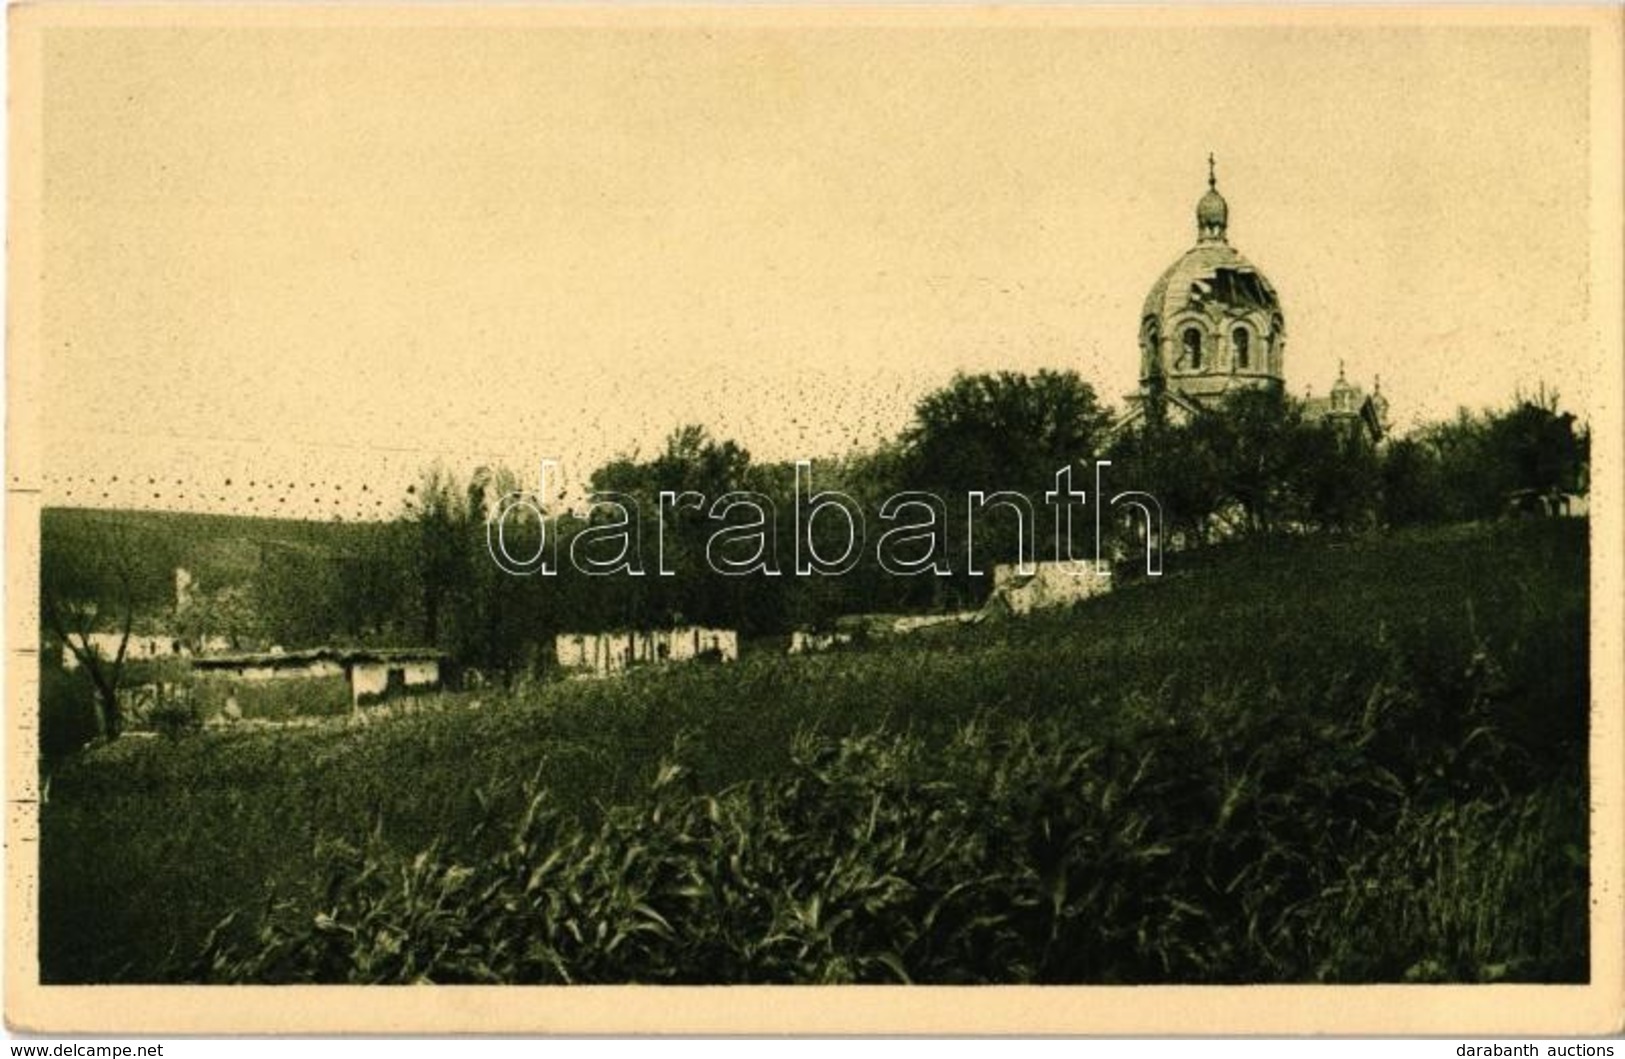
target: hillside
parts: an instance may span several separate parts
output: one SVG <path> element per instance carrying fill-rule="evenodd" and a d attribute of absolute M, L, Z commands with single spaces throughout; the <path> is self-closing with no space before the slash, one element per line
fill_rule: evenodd
<path fill-rule="evenodd" d="M 159 612 L 173 604 L 175 567 L 185 567 L 201 585 L 213 590 L 248 584 L 258 568 L 263 548 L 295 549 L 314 556 L 336 557 L 356 552 L 376 531 L 376 523 L 322 522 L 243 516 L 154 511 L 71 508 L 46 508 L 41 514 L 42 547 L 66 556 L 107 547 L 110 540 L 118 539 L 134 561 L 139 608 L 145 613 Z"/>
<path fill-rule="evenodd" d="M 870 648 L 808 658 L 760 657 L 727 667 L 674 667 L 617 680 L 546 685 L 512 700 L 466 695 L 364 728 L 121 741 L 58 771 L 42 816 L 42 973 L 45 981 L 318 980 L 1029 981 L 1577 980 L 1586 974 L 1587 569 L 1584 522 L 1508 523 L 1169 558 L 1169 574 L 1057 614 L 931 632 Z M 231 911 L 239 916 L 200 963 L 204 935 Z M 364 946 L 351 927 L 364 921 L 389 927 Z M 631 939 L 607 953 L 605 929 Z M 440 912 L 414 904 L 430 887 Z"/>

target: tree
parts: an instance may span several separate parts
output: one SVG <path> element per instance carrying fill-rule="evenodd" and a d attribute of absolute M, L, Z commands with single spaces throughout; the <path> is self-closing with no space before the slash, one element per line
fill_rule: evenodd
<path fill-rule="evenodd" d="M 1301 403 L 1274 389 L 1246 389 L 1230 395 L 1217 410 L 1192 420 L 1191 429 L 1212 450 L 1222 495 L 1239 509 L 1244 532 L 1267 535 L 1302 513 L 1298 488 L 1308 445 Z"/>
<path fill-rule="evenodd" d="M 749 452 L 732 440 L 714 438 L 703 425 L 686 424 L 670 432 L 660 453 L 648 461 L 624 454 L 595 471 L 589 482 L 595 493 L 617 494 L 637 504 L 641 525 L 638 543 L 639 563 L 648 576 L 601 578 L 595 617 L 599 625 L 643 627 L 675 621 L 754 626 L 756 618 L 746 621 L 746 610 L 758 615 L 764 600 L 746 598 L 761 591 L 773 595 L 766 578 L 723 576 L 712 569 L 706 548 L 717 524 L 707 516 L 711 504 L 730 492 L 761 491 L 772 474 L 753 465 Z M 703 498 L 700 506 L 679 502 L 662 508 L 661 493 L 693 493 Z M 657 574 L 662 560 L 671 577 Z"/>
<path fill-rule="evenodd" d="M 457 658 L 490 674 L 501 674 L 505 679 L 540 657 L 537 645 L 547 631 L 545 598 L 552 586 L 507 573 L 490 557 L 486 523 L 504 497 L 521 491 L 519 478 L 504 467 L 480 467 L 473 473 L 465 491 L 463 542 L 468 565 L 465 589 L 452 597 L 456 602 L 449 642 Z M 522 508 L 504 521 L 505 541 L 519 554 L 527 554 L 540 545 L 541 526 Z"/>
<path fill-rule="evenodd" d="M 457 595 L 467 591 L 470 571 L 469 539 L 472 519 L 469 504 L 475 492 L 464 493 L 451 472 L 437 464 L 424 471 L 418 483 L 408 489 L 407 517 L 417 530 L 416 565 L 417 581 L 421 596 L 422 633 L 425 644 L 441 644 L 443 615 Z"/>
<path fill-rule="evenodd" d="M 1031 493 L 1051 487 L 1056 470 L 1076 461 L 1090 459 L 1103 450 L 1110 419 L 1091 386 L 1074 373 L 1045 370 L 1031 376 L 1013 372 L 956 376 L 949 385 L 926 396 L 916 406 L 913 421 L 903 434 L 906 457 L 903 475 L 916 487 L 945 487 L 953 491 L 1010 489 Z"/>
<path fill-rule="evenodd" d="M 1033 375 L 1011 372 L 956 376 L 947 386 L 929 394 L 916 405 L 913 421 L 901 436 L 902 450 L 895 463 L 896 489 L 933 493 L 957 508 L 972 492 L 1020 494 L 1034 515 L 1025 527 L 1026 541 L 1019 541 L 1017 515 L 1004 504 L 989 503 L 975 525 L 976 565 L 984 570 L 980 584 L 961 560 L 971 545 L 971 531 L 962 517 L 948 518 L 946 536 L 949 553 L 955 557 L 953 577 L 930 579 L 939 592 L 945 579 L 962 599 L 974 598 L 985 589 L 986 572 L 993 563 L 1015 561 L 1019 542 L 1040 558 L 1049 557 L 1054 534 L 1043 494 L 1054 488 L 1056 472 L 1105 455 L 1110 419 L 1092 388 L 1074 372 L 1041 371 Z"/>
<path fill-rule="evenodd" d="M 1589 434 L 1575 430 L 1575 416 L 1559 411 L 1556 395 L 1543 394 L 1539 399 L 1521 401 L 1508 411 L 1491 417 L 1487 425 L 1487 446 L 1499 462 L 1502 482 L 1508 490 L 1525 490 L 1542 494 L 1579 492 L 1584 490 L 1589 454 Z"/>
<path fill-rule="evenodd" d="M 222 637 L 233 646 L 254 642 L 262 635 L 263 623 L 248 586 L 240 585 L 226 585 L 213 591 L 198 585 L 184 601 L 178 599 L 174 614 L 173 632 L 195 650 L 202 650 L 212 637 Z"/>
<path fill-rule="evenodd" d="M 415 528 L 399 519 L 385 522 L 365 523 L 352 526 L 343 549 L 335 557 L 337 566 L 336 595 L 331 608 L 333 629 L 351 642 L 399 643 L 417 636 L 418 602 L 413 579 Z"/>
<path fill-rule="evenodd" d="M 43 624 L 67 648 L 93 685 L 102 734 L 110 740 L 118 738 L 124 727 L 117 694 L 123 681 L 127 648 L 136 613 L 137 571 L 127 533 L 116 522 L 102 522 L 93 535 L 70 540 L 49 531 L 41 534 L 41 603 Z"/>
<path fill-rule="evenodd" d="M 1589 474 L 1589 432 L 1578 428 L 1573 415 L 1560 411 L 1555 394 L 1543 392 L 1536 400 L 1521 399 L 1505 410 L 1473 412 L 1463 409 L 1451 420 L 1424 426 L 1390 446 L 1383 464 L 1384 512 L 1390 524 L 1493 518 L 1505 512 L 1509 501 L 1519 495 L 1548 498 L 1556 494 L 1586 492 Z"/>
<path fill-rule="evenodd" d="M 1381 509 L 1383 522 L 1391 527 L 1435 522 L 1443 517 L 1442 486 L 1437 452 L 1418 437 L 1408 436 L 1396 440 L 1388 446 L 1381 463 Z"/>
<path fill-rule="evenodd" d="M 1121 461 L 1136 486 L 1158 498 L 1173 541 L 1187 546 L 1201 544 L 1215 536 L 1268 535 L 1279 532 L 1352 531 L 1372 524 L 1379 499 L 1381 467 L 1376 449 L 1361 431 L 1345 423 L 1309 419 L 1302 403 L 1275 390 L 1242 390 L 1179 425 L 1154 416 L 1119 437 L 1113 448 L 1113 462 Z"/>
<path fill-rule="evenodd" d="M 1161 506 L 1165 529 L 1171 546 L 1197 546 L 1207 541 L 1214 519 L 1227 500 L 1222 477 L 1208 434 L 1183 424 L 1172 424 L 1162 417 L 1153 417 L 1116 437 L 1110 453 L 1115 472 L 1134 489 L 1152 494 Z"/>
<path fill-rule="evenodd" d="M 1305 526 L 1323 531 L 1348 532 L 1369 528 L 1376 520 L 1382 489 L 1382 466 L 1375 448 L 1362 429 L 1331 421 L 1304 424 L 1295 439 L 1301 447 L 1294 486 Z"/>
<path fill-rule="evenodd" d="M 489 552 L 487 521 L 504 497 L 521 492 L 518 476 L 504 467 L 479 467 L 464 481 L 439 464 L 427 468 L 409 490 L 398 532 L 380 535 L 381 546 L 399 552 L 397 567 L 412 586 L 418 602 L 416 621 L 423 642 L 447 652 L 454 664 L 506 679 L 533 659 L 546 629 L 544 600 L 555 601 L 564 586 L 562 578 L 525 578 L 503 571 Z M 523 509 L 503 522 L 504 537 L 517 554 L 527 554 L 541 527 L 523 517 Z"/>
<path fill-rule="evenodd" d="M 307 541 L 268 538 L 258 541 L 259 559 L 253 582 L 253 597 L 260 628 L 273 643 L 287 647 L 308 647 L 327 643 L 342 622 L 335 605 L 340 596 L 341 564 L 336 554 L 327 547 Z"/>

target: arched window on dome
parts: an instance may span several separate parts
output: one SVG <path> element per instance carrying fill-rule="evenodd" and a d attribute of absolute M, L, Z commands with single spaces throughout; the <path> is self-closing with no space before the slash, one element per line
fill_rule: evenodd
<path fill-rule="evenodd" d="M 1182 333 L 1183 355 L 1180 361 L 1190 370 L 1200 370 L 1202 366 L 1202 333 L 1197 327 L 1189 327 Z"/>
<path fill-rule="evenodd" d="M 1233 331 L 1232 338 L 1236 366 L 1240 369 L 1245 370 L 1250 368 L 1250 334 L 1246 328 L 1237 326 Z"/>

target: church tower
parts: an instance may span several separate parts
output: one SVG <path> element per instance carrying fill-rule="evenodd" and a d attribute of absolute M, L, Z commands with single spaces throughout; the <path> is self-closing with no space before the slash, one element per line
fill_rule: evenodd
<path fill-rule="evenodd" d="M 1277 295 L 1268 280 L 1230 245 L 1228 238 L 1229 208 L 1218 191 L 1213 156 L 1209 156 L 1208 188 L 1196 206 L 1197 242 L 1165 271 L 1151 289 L 1143 305 L 1140 329 L 1141 366 L 1139 404 L 1159 398 L 1178 419 L 1220 402 L 1228 394 L 1242 388 L 1283 387 L 1284 373 L 1285 323 Z"/>

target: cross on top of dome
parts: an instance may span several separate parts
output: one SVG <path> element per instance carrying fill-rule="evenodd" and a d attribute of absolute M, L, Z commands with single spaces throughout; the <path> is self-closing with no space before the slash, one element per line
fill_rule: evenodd
<path fill-rule="evenodd" d="M 1216 186 L 1216 161 L 1211 151 L 1208 157 L 1209 173 L 1208 182 L 1209 188 L 1199 201 L 1197 208 L 1198 234 L 1200 242 L 1225 242 L 1228 216 L 1228 207 L 1226 201 L 1218 192 Z"/>

